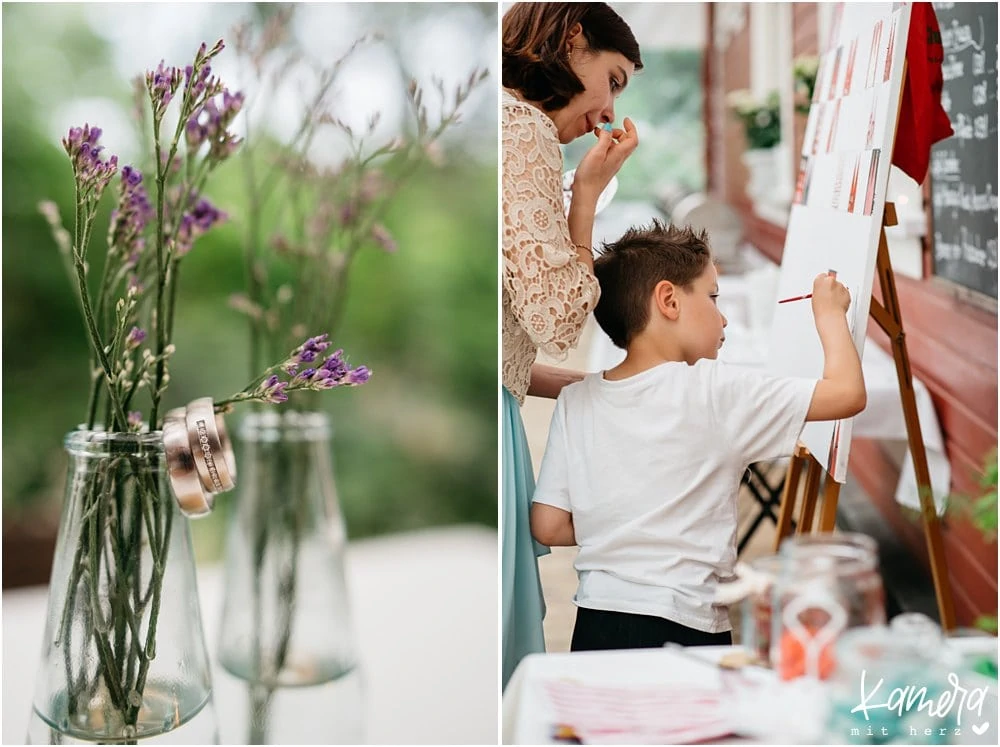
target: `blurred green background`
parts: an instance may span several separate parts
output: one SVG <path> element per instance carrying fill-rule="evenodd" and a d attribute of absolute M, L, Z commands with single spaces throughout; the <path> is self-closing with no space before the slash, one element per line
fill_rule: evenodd
<path fill-rule="evenodd" d="M 401 126 L 405 83 L 411 75 L 428 84 L 433 74 L 449 81 L 465 79 L 474 67 L 487 67 L 492 74 L 465 104 L 463 121 L 443 142 L 442 164 L 423 168 L 395 198 L 384 222 L 399 244 L 397 254 L 363 251 L 352 272 L 344 322 L 334 344 L 376 372 L 369 385 L 330 393 L 325 398 L 335 426 L 334 450 L 337 484 L 351 537 L 460 522 L 497 526 L 497 229 L 496 4 L 301 6 L 292 27 L 304 47 L 333 61 L 359 34 L 379 30 L 385 37 L 343 73 L 344 114 L 364 122 L 372 102 L 386 111 L 386 134 Z M 65 477 L 64 435 L 85 417 L 88 381 L 87 350 L 82 322 L 57 250 L 36 205 L 42 198 L 55 200 L 64 216 L 72 216 L 72 176 L 59 139 L 70 127 L 87 122 L 104 128 L 103 144 L 126 164 L 140 149 L 130 125 L 130 78 L 166 59 L 167 64 L 186 65 L 200 42 L 226 38 L 234 24 L 249 17 L 260 23 L 276 7 L 251 4 L 139 5 L 4 4 L 3 11 L 3 511 L 5 567 L 18 537 L 55 535 Z M 231 220 L 199 241 L 185 263 L 180 290 L 168 407 L 205 395 L 222 397 L 238 390 L 249 380 L 247 324 L 227 303 L 229 295 L 243 290 L 241 169 L 238 157 L 214 176 L 206 192 Z M 223 495 L 213 516 L 193 523 L 199 557 L 218 558 L 229 500 Z M 234 51 L 226 49 L 215 69 L 232 89 L 241 85 Z M 304 96 L 291 84 L 276 106 L 275 137 L 289 127 L 279 116 Z M 99 257 L 110 204 L 106 203 L 91 251 Z"/>
<path fill-rule="evenodd" d="M 635 157 L 628 159 L 618 173 L 619 186 L 615 201 L 671 199 L 678 195 L 701 191 L 705 185 L 704 160 L 703 90 L 702 81 L 703 54 L 700 49 L 663 48 L 643 39 L 643 26 L 633 25 L 640 47 L 644 67 L 632 79 L 615 104 L 616 127 L 627 117 L 632 119 L 639 135 L 640 149 Z M 574 168 L 594 142 L 593 136 L 587 136 L 567 145 L 565 149 L 566 168 Z M 631 4 L 616 4 L 615 8 L 628 19 Z"/>

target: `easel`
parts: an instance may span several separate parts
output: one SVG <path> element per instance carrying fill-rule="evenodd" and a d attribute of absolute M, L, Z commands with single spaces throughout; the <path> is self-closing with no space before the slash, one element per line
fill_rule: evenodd
<path fill-rule="evenodd" d="M 926 455 L 919 422 L 901 315 L 885 232 L 886 227 L 896 225 L 897 221 L 894 204 L 886 202 L 879 242 L 876 269 L 881 289 L 882 303 L 873 294 L 869 314 L 889 337 L 898 379 L 909 446 L 919 490 L 919 498 L 941 626 L 946 631 L 955 627 L 954 609 L 940 529 L 940 524 L 933 498 Z M 797 528 L 799 534 L 809 533 L 813 526 L 821 476 L 824 471 L 821 465 L 803 445 L 799 444 L 793 455 L 787 471 L 776 530 L 775 551 L 792 529 L 792 517 L 803 469 L 806 473 Z M 826 473 L 818 532 L 834 531 L 840 484 Z"/>

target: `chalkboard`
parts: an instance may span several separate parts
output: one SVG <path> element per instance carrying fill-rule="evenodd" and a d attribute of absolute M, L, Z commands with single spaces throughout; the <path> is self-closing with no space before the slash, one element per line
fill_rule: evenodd
<path fill-rule="evenodd" d="M 998 295 L 997 270 L 998 211 L 997 188 L 998 151 L 998 103 L 997 99 L 998 59 L 997 4 L 935 2 L 934 6 L 940 26 L 944 51 L 942 103 L 952 123 L 956 134 L 932 147 L 931 184 L 933 219 L 933 275 L 994 300 L 993 309 Z"/>

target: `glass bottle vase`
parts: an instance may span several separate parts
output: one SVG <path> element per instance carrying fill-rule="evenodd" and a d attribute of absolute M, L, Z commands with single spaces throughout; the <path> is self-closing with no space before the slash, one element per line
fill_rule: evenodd
<path fill-rule="evenodd" d="M 242 421 L 237 441 L 240 479 L 227 535 L 225 593 L 219 648 L 227 708 L 223 730 L 226 740 L 256 744 L 358 743 L 363 739 L 362 699 L 345 578 L 346 530 L 337 497 L 331 460 L 331 425 L 323 413 L 286 411 L 279 413 L 252 413 Z"/>
<path fill-rule="evenodd" d="M 27 737 L 30 744 L 138 744 L 202 744 L 218 742 L 209 662 L 203 634 L 189 526 L 169 491 L 160 432 L 141 434 L 75 430 L 65 437 L 69 468 L 51 578 L 42 654 Z"/>

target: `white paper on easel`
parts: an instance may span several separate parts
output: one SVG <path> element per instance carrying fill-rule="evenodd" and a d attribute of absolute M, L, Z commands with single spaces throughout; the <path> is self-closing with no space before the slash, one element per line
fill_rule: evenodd
<path fill-rule="evenodd" d="M 910 14 L 909 4 L 900 3 L 838 4 L 827 52 L 821 56 L 788 224 L 776 300 L 810 293 L 815 276 L 831 269 L 850 291 L 852 300 L 848 320 L 859 356 L 863 353 L 902 84 Z M 822 378 L 823 356 L 809 300 L 777 305 L 770 334 L 768 367 L 774 374 Z M 845 482 L 851 441 L 852 419 L 842 421 L 807 423 L 800 440 L 837 482 Z"/>

